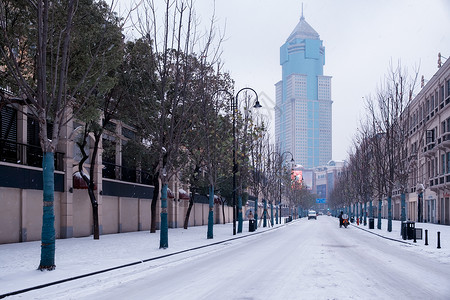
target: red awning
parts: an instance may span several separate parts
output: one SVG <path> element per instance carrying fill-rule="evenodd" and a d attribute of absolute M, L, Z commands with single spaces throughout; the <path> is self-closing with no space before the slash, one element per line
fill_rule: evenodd
<path fill-rule="evenodd" d="M 190 198 L 188 192 L 184 191 L 186 190 L 181 189 L 180 188 L 178 192 L 179 194 L 179 199 L 184 200 L 189 200 Z"/>

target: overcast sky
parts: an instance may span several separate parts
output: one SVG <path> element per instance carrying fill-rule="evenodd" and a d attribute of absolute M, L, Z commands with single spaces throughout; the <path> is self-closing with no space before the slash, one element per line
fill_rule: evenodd
<path fill-rule="evenodd" d="M 399 60 L 412 74 L 415 67 L 420 67 L 419 76 L 424 75 L 425 80 L 430 79 L 437 70 L 438 51 L 445 57 L 450 57 L 450 0 L 303 0 L 215 0 L 215 8 L 219 26 L 225 29 L 226 40 L 223 44 L 222 58 L 225 70 L 229 71 L 236 82 L 236 90 L 245 87 L 252 87 L 259 93 L 263 106 L 267 109 L 272 123 L 274 123 L 275 83 L 281 80 L 281 67 L 279 63 L 279 49 L 300 20 L 302 4 L 305 19 L 319 34 L 325 48 L 325 58 L 324 75 L 332 76 L 333 126 L 333 160 L 342 160 L 347 158 L 347 154 L 360 119 L 365 116 L 363 97 L 376 94 L 376 89 L 387 71 L 391 60 L 396 64 Z M 211 18 L 214 0 L 196 0 L 196 8 L 198 16 L 206 23 Z"/>

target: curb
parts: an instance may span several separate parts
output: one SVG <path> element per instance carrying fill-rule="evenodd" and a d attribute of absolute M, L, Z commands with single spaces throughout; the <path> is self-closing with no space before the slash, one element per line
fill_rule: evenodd
<path fill-rule="evenodd" d="M 377 236 L 385 239 L 401 243 L 414 246 L 419 246 L 416 244 L 412 243 L 401 240 L 396 239 L 384 236 L 369 230 L 361 227 L 355 226 L 357 225 L 350 224 L 351 226 L 359 229 Z"/>

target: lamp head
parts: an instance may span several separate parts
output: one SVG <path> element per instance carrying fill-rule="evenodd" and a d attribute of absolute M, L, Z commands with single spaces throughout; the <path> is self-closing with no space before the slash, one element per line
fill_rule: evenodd
<path fill-rule="evenodd" d="M 259 101 L 260 100 L 256 100 L 255 104 L 254 104 L 253 108 L 261 108 L 262 106 Z"/>

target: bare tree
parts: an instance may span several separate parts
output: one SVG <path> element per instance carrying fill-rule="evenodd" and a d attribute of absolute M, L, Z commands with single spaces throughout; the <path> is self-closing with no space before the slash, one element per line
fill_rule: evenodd
<path fill-rule="evenodd" d="M 58 1 L 5 1 L 0 2 L 1 45 L 0 54 L 9 79 L 8 83 L 14 92 L 25 100 L 33 117 L 39 122 L 39 138 L 43 156 L 43 216 L 41 258 L 39 266 L 39 270 L 53 270 L 55 266 L 54 187 L 54 157 L 61 135 L 61 129 L 70 117 L 68 113 L 71 108 L 83 109 L 84 103 L 73 106 L 81 94 L 87 100 L 97 87 L 102 76 L 102 60 L 112 53 L 111 38 L 121 35 L 111 34 L 118 21 L 103 2 L 83 3 L 76 0 Z M 86 16 L 91 16 L 89 27 L 84 24 Z M 83 44 L 79 43 L 83 39 Z"/>
<path fill-rule="evenodd" d="M 384 182 L 382 187 L 387 198 L 388 214 L 388 225 L 387 230 L 392 232 L 392 198 L 393 192 L 396 187 L 400 187 L 404 191 L 407 181 L 408 166 L 404 164 L 405 149 L 404 147 L 407 136 L 407 132 L 402 119 L 405 114 L 405 109 L 412 98 L 412 94 L 414 90 L 417 74 L 412 79 L 408 77 L 407 71 L 403 70 L 400 63 L 394 68 L 391 64 L 389 74 L 378 90 L 375 105 L 371 104 L 370 109 L 373 126 L 373 130 L 376 134 L 373 145 L 379 158 L 377 158 L 380 173 Z M 381 221 L 379 219 L 379 228 Z"/>
<path fill-rule="evenodd" d="M 149 55 L 156 58 L 146 67 L 154 71 L 149 80 L 152 88 L 147 91 L 147 97 L 141 100 L 140 111 L 153 111 L 157 114 L 150 114 L 151 118 L 141 116 L 140 123 L 148 134 L 147 139 L 157 158 L 154 173 L 159 175 L 159 179 L 161 183 L 161 217 L 160 248 L 168 248 L 168 240 L 167 190 L 170 179 L 174 177 L 187 157 L 187 152 L 183 150 L 183 146 L 186 142 L 186 132 L 190 130 L 192 123 L 189 117 L 195 109 L 197 102 L 197 97 L 193 93 L 193 72 L 194 68 L 193 64 L 195 53 L 207 55 L 217 52 L 204 49 L 212 48 L 211 39 L 207 38 L 204 44 L 200 41 L 201 33 L 198 29 L 192 0 L 164 0 L 164 7 L 157 7 L 153 0 L 145 0 L 143 4 L 137 29 L 151 47 Z M 158 18 L 158 9 L 163 9 L 162 20 Z M 211 27 L 206 35 L 214 36 Z M 152 223 L 156 221 L 152 215 Z"/>

